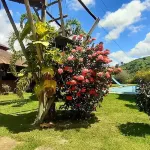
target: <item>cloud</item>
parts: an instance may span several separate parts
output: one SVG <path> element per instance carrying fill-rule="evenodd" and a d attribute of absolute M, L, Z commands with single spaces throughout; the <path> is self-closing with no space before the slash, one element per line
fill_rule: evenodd
<path fill-rule="evenodd" d="M 70 9 L 72 9 L 76 11 L 83 9 L 83 8 L 79 2 L 77 1 L 79 0 L 66 0 L 67 4 L 68 5 Z M 90 7 L 95 5 L 95 0 L 82 0 L 83 2 L 86 6 L 90 6 Z"/>
<path fill-rule="evenodd" d="M 8 46 L 8 39 L 10 35 L 10 34 L 13 30 L 11 25 L 6 14 L 4 9 L 1 9 L 0 12 L 0 22 L 1 20 L 0 27 L 0 43 L 4 45 Z"/>
<path fill-rule="evenodd" d="M 132 32 L 128 35 L 130 35 L 133 33 L 136 33 L 142 30 L 145 26 L 143 25 L 136 26 L 132 25 L 127 28 Z"/>
<path fill-rule="evenodd" d="M 134 48 L 133 48 L 127 52 L 122 51 L 122 50 L 114 52 L 109 55 L 110 57 L 113 61 L 111 64 L 112 65 L 114 65 L 122 62 L 127 63 L 135 59 L 144 57 L 149 56 L 150 56 L 150 32 L 146 35 L 145 39 L 137 43 Z"/>
<path fill-rule="evenodd" d="M 121 63 L 122 62 L 127 63 L 135 59 L 136 58 L 131 57 L 126 53 L 124 51 L 120 50 L 121 51 L 114 52 L 109 55 L 109 57 L 113 60 L 113 64 Z"/>
<path fill-rule="evenodd" d="M 150 55 L 150 31 L 146 36 L 144 40 L 139 42 L 139 43 L 136 44 L 134 48 L 133 47 L 129 53 L 130 56 L 142 57 Z"/>
<path fill-rule="evenodd" d="M 149 9 L 150 7 L 150 0 L 146 0 L 143 2 L 142 2 L 139 0 L 132 0 L 131 2 L 127 4 L 123 4 L 121 8 L 114 12 L 107 12 L 103 19 L 100 21 L 99 26 L 100 28 L 101 26 L 106 28 L 110 31 L 109 32 L 105 37 L 106 40 L 113 40 L 119 38 L 120 34 L 127 28 L 133 24 L 141 20 L 142 16 L 142 12 Z"/>

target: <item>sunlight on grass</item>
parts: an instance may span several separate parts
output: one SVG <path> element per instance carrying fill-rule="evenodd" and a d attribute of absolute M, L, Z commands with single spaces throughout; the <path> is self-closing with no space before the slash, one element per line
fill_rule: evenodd
<path fill-rule="evenodd" d="M 138 111 L 135 103 L 134 96 L 130 95 L 121 95 L 111 94 L 105 98 L 102 104 L 102 107 L 97 109 L 96 113 L 95 111 L 96 116 L 92 117 L 90 120 L 69 122 L 69 120 L 60 120 L 53 129 L 40 130 L 35 128 L 31 125 L 33 122 L 35 117 L 38 104 L 35 98 L 30 95 L 32 94 L 25 94 L 25 100 L 18 100 L 17 95 L 0 96 L 0 136 L 8 136 L 22 142 L 22 144 L 18 145 L 14 150 L 34 150 L 40 146 L 49 147 L 55 150 L 60 150 L 58 149 L 67 150 L 102 150 L 149 150 L 150 144 L 150 122 L 147 115 L 143 113 Z"/>

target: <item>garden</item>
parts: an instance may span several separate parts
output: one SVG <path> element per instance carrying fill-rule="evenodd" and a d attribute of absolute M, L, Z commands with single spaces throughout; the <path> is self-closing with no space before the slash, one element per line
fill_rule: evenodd
<path fill-rule="evenodd" d="M 92 14 L 82 1 L 79 1 L 85 9 L 95 20 L 94 24 L 88 33 L 83 30 L 80 23 L 77 19 L 71 19 L 64 22 L 64 18 L 62 12 L 61 0 L 54 3 L 50 3 L 49 6 L 58 3 L 60 17 L 46 22 L 46 13 L 50 15 L 46 10 L 47 5 L 43 1 L 39 3 L 26 0 L 22 2 L 25 6 L 26 10 L 26 14 L 22 14 L 20 20 L 20 30 L 17 29 L 14 23 L 10 12 L 6 4 L 5 0 L 1 0 L 9 19 L 13 27 L 14 31 L 9 38 L 8 42 L 12 53 L 9 66 L 11 73 L 15 78 L 16 89 L 12 89 L 5 83 L 2 87 L 5 92 L 0 97 L 0 149 L 9 150 L 55 150 L 59 149 L 66 150 L 73 150 L 79 149 L 83 150 L 100 149 L 114 150 L 141 149 L 148 150 L 150 146 L 150 123 L 148 118 L 150 114 L 150 96 L 149 71 L 138 71 L 132 80 L 136 91 L 136 95 L 132 93 L 116 94 L 109 93 L 112 85 L 115 88 L 117 84 L 113 85 L 113 81 L 117 81 L 119 89 L 123 86 L 128 86 L 123 84 L 130 83 L 130 77 L 124 68 L 118 65 L 114 66 L 109 65 L 112 61 L 109 57 L 110 51 L 105 46 L 103 42 L 99 42 L 95 44 L 96 39 L 91 36 L 94 29 L 100 20 Z M 59 30 L 52 26 L 49 22 L 59 20 L 61 22 Z M 18 70 L 16 64 L 20 59 L 24 61 L 22 68 Z M 20 43 L 21 51 L 15 48 L 15 41 Z M 41 8 L 41 19 L 35 6 Z M 30 5 L 31 5 L 36 13 L 32 13 Z M 6 76 L 7 71 L 2 70 Z M 118 81 L 123 83 L 121 85 Z M 24 44 L 25 40 L 27 44 Z"/>

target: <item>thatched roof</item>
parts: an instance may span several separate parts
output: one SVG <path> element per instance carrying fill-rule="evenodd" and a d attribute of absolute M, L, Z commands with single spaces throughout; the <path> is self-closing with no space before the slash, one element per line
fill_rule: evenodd
<path fill-rule="evenodd" d="M 0 49 L 5 50 L 5 51 L 9 49 L 7 46 L 0 44 Z"/>
<path fill-rule="evenodd" d="M 10 64 L 10 60 L 12 55 L 11 53 L 2 49 L 0 49 L 0 64 L 8 64 L 9 65 Z M 26 65 L 23 65 L 24 61 L 25 60 L 19 60 L 16 62 L 16 66 L 24 66 Z"/>

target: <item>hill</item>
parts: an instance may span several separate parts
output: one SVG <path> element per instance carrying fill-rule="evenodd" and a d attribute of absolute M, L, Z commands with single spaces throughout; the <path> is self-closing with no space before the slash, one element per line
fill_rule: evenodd
<path fill-rule="evenodd" d="M 140 58 L 125 64 L 120 67 L 124 70 L 125 70 L 130 74 L 135 74 L 137 71 L 150 69 L 150 56 L 146 57 Z"/>

